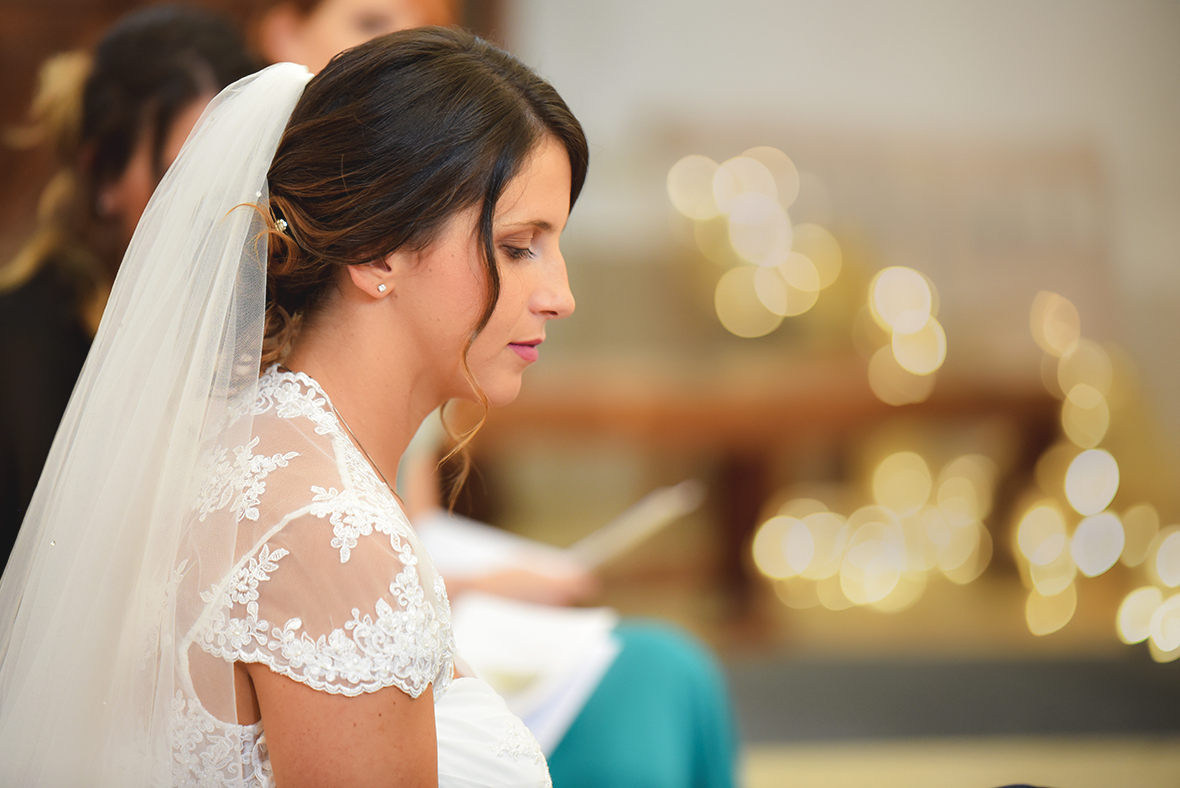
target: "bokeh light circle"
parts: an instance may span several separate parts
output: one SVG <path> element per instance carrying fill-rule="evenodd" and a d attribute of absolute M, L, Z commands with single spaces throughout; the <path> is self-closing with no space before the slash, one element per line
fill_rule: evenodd
<path fill-rule="evenodd" d="M 947 350 L 945 334 L 940 323 L 931 317 L 921 329 L 911 333 L 894 333 L 891 340 L 893 354 L 902 368 L 916 375 L 928 375 L 936 371 L 944 362 Z"/>
<path fill-rule="evenodd" d="M 1163 601 L 1153 612 L 1150 623 L 1151 639 L 1161 651 L 1170 652 L 1180 647 L 1180 594 L 1174 594 Z"/>
<path fill-rule="evenodd" d="M 715 290 L 715 307 L 719 320 L 726 329 L 737 336 L 747 338 L 763 336 L 772 332 L 781 324 L 783 317 L 770 311 L 759 299 L 755 279 L 758 268 L 751 266 L 740 266 L 727 271 L 719 280 Z"/>
<path fill-rule="evenodd" d="M 1029 593 L 1026 603 L 1026 622 L 1033 635 L 1043 636 L 1059 630 L 1069 622 L 1076 610 L 1077 602 L 1076 587 L 1071 582 L 1064 590 L 1057 594 L 1047 596 L 1035 590 Z"/>
<path fill-rule="evenodd" d="M 1070 464 L 1065 476 L 1065 494 L 1069 503 L 1079 514 L 1086 515 L 1097 514 L 1108 507 L 1118 490 L 1120 477 L 1118 464 L 1108 452 L 1100 449 L 1090 449 L 1077 455 Z"/>
<path fill-rule="evenodd" d="M 870 306 L 873 314 L 880 324 L 896 334 L 911 334 L 921 330 L 926 326 L 932 315 L 933 298 L 926 278 L 911 268 L 900 266 L 892 266 L 879 271 L 870 284 Z"/>
<path fill-rule="evenodd" d="M 713 179 L 719 165 L 710 158 L 696 154 L 683 157 L 670 168 L 667 178 L 667 191 L 673 205 L 680 213 L 692 219 L 700 221 L 718 216 L 720 212 L 713 194 Z"/>
<path fill-rule="evenodd" d="M 1048 291 L 1042 291 L 1035 296 L 1030 315 L 1030 328 L 1034 339 L 1043 351 L 1053 356 L 1060 356 L 1073 348 L 1080 338 L 1080 321 L 1077 309 L 1072 302 L 1058 294 Z"/>
<path fill-rule="evenodd" d="M 736 195 L 729 203 L 728 217 L 730 242 L 735 252 L 747 262 L 762 265 L 777 265 L 786 260 L 790 251 L 792 232 L 789 220 L 785 212 L 775 199 L 759 192 L 750 191 Z"/>
<path fill-rule="evenodd" d="M 873 498 L 880 504 L 903 516 L 917 511 L 928 501 L 932 487 L 932 477 L 926 461 L 916 452 L 903 451 L 895 453 L 885 458 L 874 471 L 872 481 Z"/>
<path fill-rule="evenodd" d="M 778 204 L 777 186 L 774 177 L 764 164 L 750 157 L 739 156 L 727 160 L 718 166 L 713 176 L 713 196 L 721 213 L 729 214 L 732 210 L 735 199 L 742 195 L 754 193 L 759 194 Z"/>
<path fill-rule="evenodd" d="M 801 223 L 793 226 L 792 251 L 807 257 L 814 265 L 818 273 L 821 288 L 827 288 L 835 282 L 841 272 L 843 259 L 840 247 L 834 236 L 823 227 L 812 223 Z"/>
<path fill-rule="evenodd" d="M 1180 586 L 1180 530 L 1173 530 L 1162 538 L 1156 548 L 1154 566 L 1156 574 L 1160 581 L 1168 587 L 1175 587 Z"/>
<path fill-rule="evenodd" d="M 800 181 L 799 173 L 795 165 L 789 157 L 779 149 L 768 146 L 757 146 L 744 151 L 740 156 L 755 160 L 764 165 L 773 178 L 777 188 L 777 199 L 784 208 L 789 208 L 798 196 Z"/>
<path fill-rule="evenodd" d="M 1117 562 L 1125 543 L 1125 536 L 1122 523 L 1114 513 L 1107 511 L 1084 518 L 1078 525 L 1070 541 L 1071 554 L 1079 570 L 1088 577 L 1094 577 L 1107 571 Z"/>
<path fill-rule="evenodd" d="M 935 375 L 917 375 L 901 367 L 894 355 L 892 347 L 888 345 L 878 349 L 873 355 L 868 364 L 868 378 L 870 387 L 876 397 L 889 405 L 898 406 L 925 401 L 932 393 L 936 379 Z"/>
<path fill-rule="evenodd" d="M 1141 643 L 1151 635 L 1151 620 L 1156 610 L 1163 603 L 1163 592 L 1154 586 L 1140 587 L 1128 594 L 1120 605 L 1116 618 L 1118 637 L 1126 644 Z"/>

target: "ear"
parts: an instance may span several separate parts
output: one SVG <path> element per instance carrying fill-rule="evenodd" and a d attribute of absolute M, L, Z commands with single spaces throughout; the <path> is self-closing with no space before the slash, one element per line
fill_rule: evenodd
<path fill-rule="evenodd" d="M 348 274 L 354 286 L 367 295 L 374 299 L 380 299 L 392 293 L 394 289 L 394 271 L 386 258 L 369 263 L 363 264 L 356 264 L 347 266 Z"/>
<path fill-rule="evenodd" d="M 263 57 L 271 63 L 286 62 L 303 63 L 303 32 L 306 19 L 291 2 L 282 2 L 275 5 L 265 12 L 258 23 L 258 41 Z"/>

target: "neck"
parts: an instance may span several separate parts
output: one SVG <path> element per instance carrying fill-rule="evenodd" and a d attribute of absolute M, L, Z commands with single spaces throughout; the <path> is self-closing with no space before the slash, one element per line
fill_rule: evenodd
<path fill-rule="evenodd" d="M 317 320 L 305 325 L 284 364 L 289 369 L 307 374 L 317 381 L 330 398 L 333 405 L 380 474 L 392 482 L 396 477 L 400 458 L 423 420 L 444 401 L 441 393 L 425 379 L 421 363 L 415 358 L 410 343 L 375 342 L 368 339 L 389 331 L 388 321 L 378 325 L 377 302 L 355 309 L 334 311 L 342 320 Z"/>

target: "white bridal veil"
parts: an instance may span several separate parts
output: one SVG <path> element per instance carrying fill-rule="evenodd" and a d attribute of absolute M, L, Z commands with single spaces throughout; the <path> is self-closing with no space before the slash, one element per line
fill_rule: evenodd
<path fill-rule="evenodd" d="M 142 786 L 170 784 L 169 726 L 175 694 L 176 641 L 195 624 L 201 600 L 175 594 L 177 563 L 188 555 L 190 579 L 205 587 L 225 576 L 233 563 L 236 531 L 231 517 L 188 531 L 204 450 L 226 427 L 235 402 L 252 399 L 257 383 L 264 313 L 266 257 L 261 214 L 249 205 L 266 206 L 266 174 L 285 124 L 310 75 L 303 67 L 281 63 L 231 85 L 214 100 L 152 198 L 124 258 L 106 313 L 61 425 L 0 586 L 0 784 L 30 786 Z M 201 696 L 207 707 L 233 708 L 232 664 L 226 662 L 221 675 L 206 679 L 220 697 Z M 231 428 L 249 436 L 250 420 L 244 417 Z"/>

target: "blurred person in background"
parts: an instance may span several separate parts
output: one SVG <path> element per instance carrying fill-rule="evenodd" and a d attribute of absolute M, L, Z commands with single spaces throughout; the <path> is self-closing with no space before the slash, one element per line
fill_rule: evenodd
<path fill-rule="evenodd" d="M 293 62 L 307 66 L 314 73 L 320 71 L 335 54 L 383 34 L 409 28 L 433 25 L 445 26 L 457 23 L 456 0 L 276 0 L 257 0 L 251 25 L 253 44 L 268 62 Z"/>
<path fill-rule="evenodd" d="M 52 58 L 43 66 L 29 126 L 15 140 L 26 145 L 43 144 L 54 148 L 58 169 L 41 194 L 37 226 L 14 258 L 0 268 L 0 414 L 0 544 L 6 562 L 62 415 L 96 331 L 120 261 L 153 190 L 174 159 L 207 103 L 223 87 L 257 69 L 240 33 L 227 20 L 198 9 L 164 6 L 132 13 L 114 25 L 91 53 L 71 52 Z"/>

